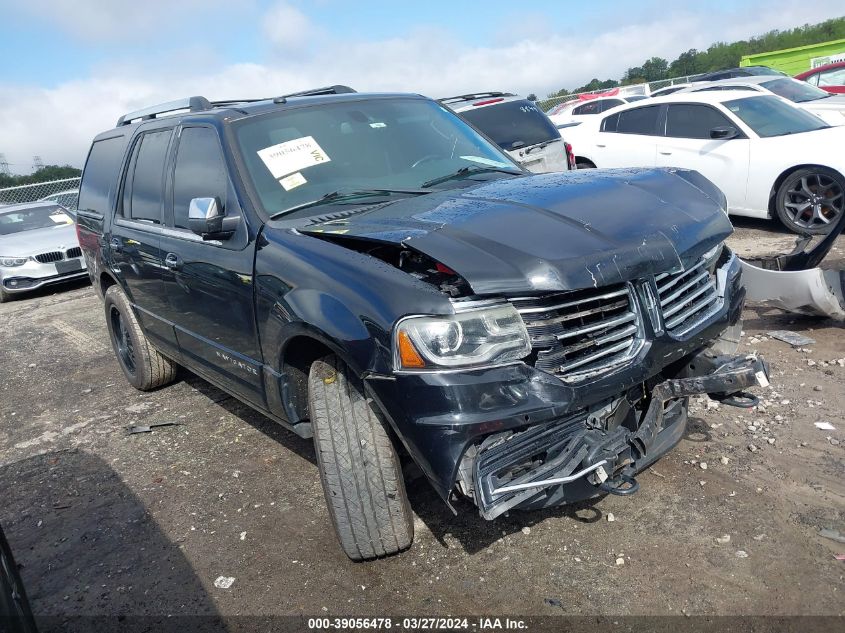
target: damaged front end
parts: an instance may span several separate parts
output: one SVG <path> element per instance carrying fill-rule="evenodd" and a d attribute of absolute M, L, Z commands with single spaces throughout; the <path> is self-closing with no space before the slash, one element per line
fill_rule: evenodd
<path fill-rule="evenodd" d="M 634 476 L 671 449 L 683 436 L 687 420 L 687 398 L 692 395 L 707 394 L 728 404 L 747 407 L 756 400 L 744 393 L 744 389 L 768 385 L 768 369 L 765 361 L 756 356 L 742 357 L 709 356 L 702 354 L 692 359 L 679 373 L 688 375 L 633 388 L 619 397 L 564 417 L 551 423 L 490 435 L 466 452 L 460 466 L 459 487 L 464 494 L 471 496 L 485 519 L 493 519 L 512 508 L 533 509 L 575 502 L 605 493 L 627 495 L 636 492 L 639 486 Z"/>

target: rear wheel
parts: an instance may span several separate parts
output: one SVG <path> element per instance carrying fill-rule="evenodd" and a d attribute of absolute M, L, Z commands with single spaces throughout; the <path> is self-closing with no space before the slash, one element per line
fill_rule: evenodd
<path fill-rule="evenodd" d="M 410 546 L 413 538 L 412 516 L 404 484 L 399 458 L 392 443 L 382 416 L 370 399 L 365 396 L 362 383 L 334 354 L 315 361 L 310 368 L 308 388 L 310 417 L 314 435 L 315 449 L 327 505 L 343 550 L 353 560 L 365 560 L 393 554 Z"/>
<path fill-rule="evenodd" d="M 144 391 L 151 390 L 173 382 L 175 378 L 177 366 L 174 362 L 164 356 L 150 344 L 142 329 L 124 292 L 119 286 L 113 285 L 105 292 L 104 305 L 107 324 L 113 349 L 123 372 L 129 383 L 137 389 Z"/>
<path fill-rule="evenodd" d="M 837 172 L 821 167 L 798 170 L 788 176 L 777 190 L 775 203 L 777 215 L 788 229 L 799 234 L 824 234 L 828 232 L 845 211 L 845 181 Z"/>
<path fill-rule="evenodd" d="M 590 161 L 586 159 L 580 158 L 576 158 L 576 169 L 589 169 L 596 168 L 596 165 Z"/>

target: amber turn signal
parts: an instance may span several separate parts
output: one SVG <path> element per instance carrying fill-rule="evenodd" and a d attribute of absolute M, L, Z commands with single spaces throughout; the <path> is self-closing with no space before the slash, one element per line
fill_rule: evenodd
<path fill-rule="evenodd" d="M 398 346 L 400 362 L 403 368 L 421 368 L 425 367 L 425 362 L 415 348 L 407 333 L 401 330 L 398 334 Z"/>

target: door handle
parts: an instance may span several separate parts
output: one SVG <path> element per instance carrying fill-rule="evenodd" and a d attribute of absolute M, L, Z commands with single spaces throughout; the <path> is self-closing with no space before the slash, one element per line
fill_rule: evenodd
<path fill-rule="evenodd" d="M 170 270 L 176 271 L 181 269 L 183 264 L 181 257 L 174 253 L 167 253 L 164 262 L 166 267 Z"/>
<path fill-rule="evenodd" d="M 671 151 L 659 150 L 659 153 L 662 155 L 672 155 L 672 153 Z"/>
<path fill-rule="evenodd" d="M 109 243 L 111 250 L 115 252 L 122 252 L 123 249 L 122 244 L 119 238 L 112 237 Z"/>
<path fill-rule="evenodd" d="M 606 146 L 606 144 L 596 144 L 596 147 L 603 148 L 607 147 Z"/>

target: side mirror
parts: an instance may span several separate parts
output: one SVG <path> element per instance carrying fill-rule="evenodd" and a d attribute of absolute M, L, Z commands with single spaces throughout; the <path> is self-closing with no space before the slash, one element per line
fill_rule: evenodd
<path fill-rule="evenodd" d="M 235 232 L 241 219 L 237 216 L 233 217 L 226 216 L 219 198 L 215 197 L 207 198 L 194 198 L 190 201 L 188 217 L 190 229 L 205 240 L 216 240 L 229 239 Z"/>
<path fill-rule="evenodd" d="M 735 138 L 739 135 L 739 131 L 734 126 L 720 126 L 710 129 L 710 139 L 727 140 Z"/>

